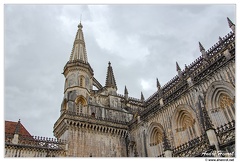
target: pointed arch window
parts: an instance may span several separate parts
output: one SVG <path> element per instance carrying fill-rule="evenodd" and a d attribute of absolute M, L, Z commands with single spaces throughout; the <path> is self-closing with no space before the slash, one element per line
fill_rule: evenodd
<path fill-rule="evenodd" d="M 164 152 L 163 145 L 163 132 L 160 128 L 160 127 L 155 125 L 155 126 L 152 127 L 154 128 L 151 128 L 149 136 L 149 142 L 151 154 L 150 156 L 156 157 L 160 155 Z"/>
<path fill-rule="evenodd" d="M 163 135 L 161 131 L 156 127 L 152 130 L 150 140 L 150 146 L 154 146 L 158 144 L 162 143 L 163 139 Z"/>
<path fill-rule="evenodd" d="M 175 142 L 177 146 L 182 144 L 188 141 L 197 137 L 197 135 L 195 125 L 195 120 L 189 112 L 185 110 L 180 110 L 178 113 L 176 120 L 177 124 L 176 133 L 176 142 Z"/>
<path fill-rule="evenodd" d="M 79 98 L 78 96 L 75 102 L 76 104 L 76 114 L 86 114 L 87 112 L 86 107 L 87 105 L 86 100 L 83 96 L 79 96 Z"/>
<path fill-rule="evenodd" d="M 77 106 L 76 113 L 78 114 L 82 114 L 83 104 L 82 103 L 78 103 Z"/>
<path fill-rule="evenodd" d="M 220 108 L 223 112 L 228 122 L 229 122 L 235 119 L 235 111 L 234 102 L 229 96 L 225 94 L 221 94 L 219 98 L 219 106 Z"/>
<path fill-rule="evenodd" d="M 235 87 L 231 86 L 233 85 L 229 83 L 224 81 L 217 81 L 215 82 L 214 82 L 210 85 L 208 90 L 206 94 L 206 109 L 208 110 L 209 116 L 211 119 L 215 128 L 219 127 L 226 124 L 231 121 L 235 120 Z"/>

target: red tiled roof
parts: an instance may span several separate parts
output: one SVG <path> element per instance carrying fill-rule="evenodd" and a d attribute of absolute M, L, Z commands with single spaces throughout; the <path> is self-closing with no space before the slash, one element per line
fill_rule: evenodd
<path fill-rule="evenodd" d="M 18 122 L 9 121 L 5 121 L 5 134 L 13 134 L 15 133 L 16 127 L 18 123 Z M 31 136 L 31 135 L 21 123 L 20 124 L 19 133 L 17 134 L 21 135 L 26 136 Z"/>

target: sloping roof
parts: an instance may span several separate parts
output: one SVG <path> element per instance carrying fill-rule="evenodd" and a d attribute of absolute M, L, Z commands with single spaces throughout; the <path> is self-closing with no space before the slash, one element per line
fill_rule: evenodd
<path fill-rule="evenodd" d="M 16 130 L 18 124 L 19 128 L 18 129 L 18 134 L 20 135 L 27 136 L 31 136 L 31 135 L 21 123 L 20 121 L 18 122 L 9 121 L 5 121 L 5 134 L 14 134 Z"/>

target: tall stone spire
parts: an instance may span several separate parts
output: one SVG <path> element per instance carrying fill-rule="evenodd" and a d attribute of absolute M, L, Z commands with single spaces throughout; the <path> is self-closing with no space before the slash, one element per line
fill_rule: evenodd
<path fill-rule="evenodd" d="M 88 63 L 86 48 L 84 39 L 83 30 L 82 32 L 83 25 L 82 27 L 81 21 L 78 26 L 78 29 L 75 39 L 72 50 L 70 57 L 70 61 L 77 60 L 79 60 L 84 63 Z"/>
<path fill-rule="evenodd" d="M 116 89 L 117 91 L 117 87 L 113 71 L 112 67 L 110 62 L 107 64 L 109 65 L 108 68 L 107 73 L 105 86 L 111 88 L 109 87 Z"/>

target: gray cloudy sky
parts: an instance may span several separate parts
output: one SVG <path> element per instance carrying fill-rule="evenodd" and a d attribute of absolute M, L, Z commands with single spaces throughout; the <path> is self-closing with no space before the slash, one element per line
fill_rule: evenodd
<path fill-rule="evenodd" d="M 146 99 L 157 90 L 156 85 L 156 77 L 158 78 L 162 86 L 177 74 L 175 65 L 177 61 L 182 69 L 200 56 L 198 41 L 200 41 L 207 50 L 217 42 L 220 35 L 222 37 L 231 31 L 227 23 L 227 16 L 235 23 L 235 5 L 5 5 L 4 10 L 4 70 L 5 74 L 4 79 L 5 86 L 4 95 L 5 107 L 4 116 L 5 120 L 18 121 L 19 118 L 32 135 L 37 135 L 53 137 L 53 126 L 60 114 L 60 106 L 63 98 L 64 76 L 61 74 L 64 66 L 69 59 L 81 13 L 84 34 L 88 56 L 88 60 L 94 70 L 94 75 L 102 85 L 104 85 L 107 71 L 108 61 L 111 61 L 118 88 L 118 93 L 123 94 L 125 85 L 126 85 L 130 96 L 139 98 L 142 91 Z"/>

